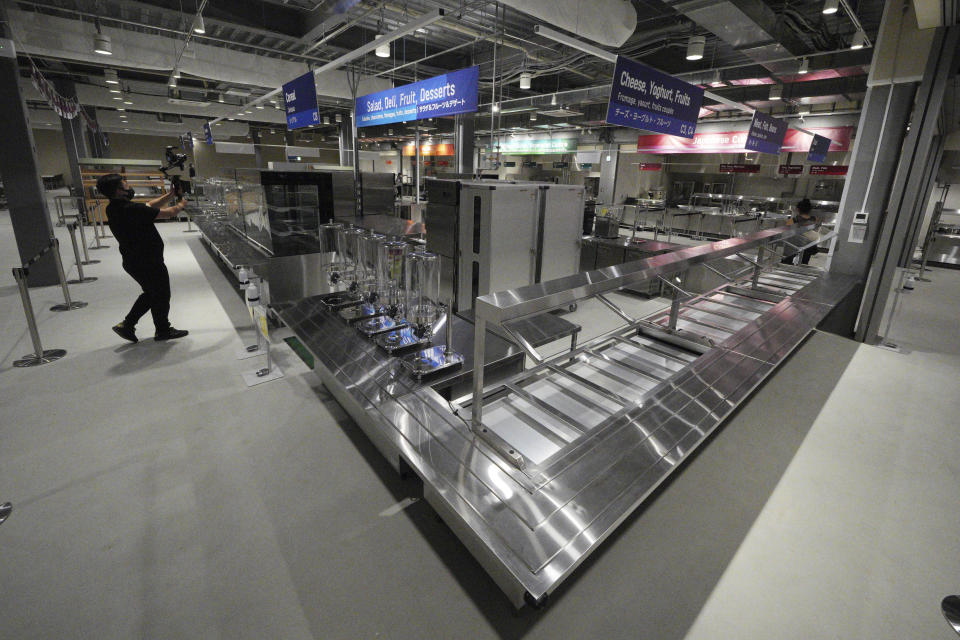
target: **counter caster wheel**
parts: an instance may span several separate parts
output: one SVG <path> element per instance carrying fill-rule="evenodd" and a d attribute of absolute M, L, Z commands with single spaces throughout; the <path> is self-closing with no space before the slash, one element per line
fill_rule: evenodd
<path fill-rule="evenodd" d="M 578 304 L 576 303 L 571 303 L 568 308 L 569 312 L 575 312 L 578 308 Z"/>

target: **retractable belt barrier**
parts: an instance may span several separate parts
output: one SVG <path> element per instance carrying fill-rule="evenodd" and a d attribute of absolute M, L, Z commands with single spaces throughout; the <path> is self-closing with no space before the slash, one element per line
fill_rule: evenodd
<path fill-rule="evenodd" d="M 26 261 L 19 267 L 13 268 L 12 272 L 18 287 L 34 351 L 13 362 L 15 367 L 30 367 L 48 363 L 59 359 L 66 355 L 66 350 L 60 349 L 44 350 L 41 341 L 27 283 L 30 267 L 35 264 L 48 252 L 53 251 L 54 260 L 56 265 L 59 280 L 64 296 L 64 303 L 52 306 L 51 311 L 67 311 L 81 308 L 87 306 L 86 302 L 72 300 L 69 291 L 59 251 L 59 241 L 54 236 L 38 253 Z M 80 268 L 79 257 L 74 236 L 71 228 L 71 237 L 73 241 L 75 254 L 78 259 L 78 271 Z"/>

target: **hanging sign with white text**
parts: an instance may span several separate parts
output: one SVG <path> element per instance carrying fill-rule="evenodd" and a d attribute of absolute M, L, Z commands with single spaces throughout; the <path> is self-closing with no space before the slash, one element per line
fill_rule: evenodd
<path fill-rule="evenodd" d="M 478 107 L 479 67 L 475 66 L 445 74 L 414 83 L 363 96 L 357 98 L 355 106 L 357 127 L 362 127 L 412 121 L 420 119 L 476 112 Z"/>
<path fill-rule="evenodd" d="M 616 65 L 606 119 L 606 123 L 689 138 L 694 136 L 703 98 L 703 89 L 658 71 L 641 63 L 619 56 Z"/>
<path fill-rule="evenodd" d="M 316 87 L 314 73 L 311 71 L 298 77 L 283 85 L 282 89 L 288 129 L 296 129 L 319 124 L 319 114 Z"/>
<path fill-rule="evenodd" d="M 788 126 L 785 121 L 756 111 L 753 116 L 744 148 L 749 151 L 756 151 L 769 154 L 779 154 L 782 147 Z"/>

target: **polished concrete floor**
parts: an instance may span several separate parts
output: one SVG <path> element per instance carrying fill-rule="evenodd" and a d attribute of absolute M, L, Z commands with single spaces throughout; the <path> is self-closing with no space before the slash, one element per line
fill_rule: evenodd
<path fill-rule="evenodd" d="M 135 285 L 121 272 L 115 246 L 95 254 L 102 262 L 87 269 L 100 280 L 71 288 L 89 307 L 60 315 L 47 310 L 59 298 L 56 287 L 32 290 L 45 348 L 67 348 L 67 358 L 35 369 L 12 369 L 12 360 L 31 350 L 8 263 L 0 276 L 0 500 L 13 500 L 15 512 L 0 528 L 0 638 L 10 638 L 732 638 L 955 638 L 938 611 L 942 596 L 960 591 L 960 437 L 960 326 L 956 323 L 960 272 L 937 270 L 904 300 L 891 336 L 904 350 L 896 353 L 822 334 L 813 335 L 671 482 L 604 544 L 555 594 L 547 610 L 516 612 L 409 482 L 402 482 L 298 358 L 281 342 L 275 349 L 286 377 L 248 389 L 240 374 L 256 365 L 236 359 L 236 351 L 250 336 L 243 305 L 213 261 L 181 223 L 160 224 L 173 283 L 172 321 L 192 331 L 182 342 L 122 344 L 110 330 L 136 295 Z M 605 330 L 601 310 L 585 304 L 575 316 L 591 333 Z M 0 212 L 0 256 L 16 259 L 8 216 Z M 635 311 L 663 303 L 623 297 Z M 140 335 L 152 335 L 150 320 L 143 320 Z"/>

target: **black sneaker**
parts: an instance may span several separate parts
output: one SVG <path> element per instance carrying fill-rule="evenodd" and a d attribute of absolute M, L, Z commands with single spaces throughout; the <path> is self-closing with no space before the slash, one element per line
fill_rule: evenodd
<path fill-rule="evenodd" d="M 137 343 L 138 339 L 135 334 L 135 330 L 131 327 L 128 327 L 122 322 L 117 325 L 113 326 L 112 329 L 117 335 L 130 342 Z"/>
<path fill-rule="evenodd" d="M 186 330 L 177 329 L 173 327 L 169 327 L 168 329 L 156 333 L 154 337 L 155 341 L 162 341 L 181 338 L 187 336 L 189 332 Z"/>

